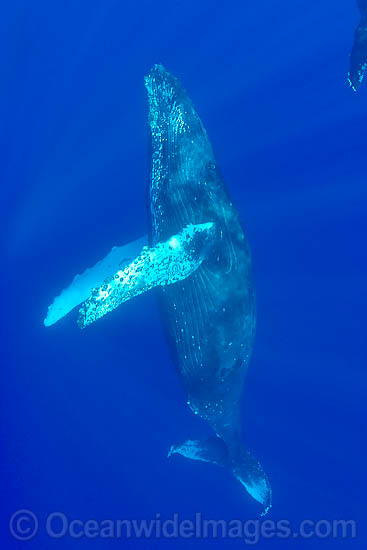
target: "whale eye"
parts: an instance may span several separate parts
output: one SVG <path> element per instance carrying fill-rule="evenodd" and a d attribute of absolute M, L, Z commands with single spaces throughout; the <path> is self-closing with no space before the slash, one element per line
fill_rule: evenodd
<path fill-rule="evenodd" d="M 208 165 L 207 164 L 209 170 L 211 171 L 215 171 L 216 169 L 216 164 L 213 162 L 209 162 Z"/>

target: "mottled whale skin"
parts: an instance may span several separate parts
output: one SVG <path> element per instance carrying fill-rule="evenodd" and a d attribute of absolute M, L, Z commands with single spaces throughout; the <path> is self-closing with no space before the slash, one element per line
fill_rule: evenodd
<path fill-rule="evenodd" d="M 187 394 L 188 403 L 192 410 L 209 424 L 216 434 L 203 441 L 189 439 L 171 447 L 169 455 L 177 454 L 229 468 L 251 496 L 261 504 L 265 514 L 271 506 L 271 488 L 261 465 L 242 444 L 240 405 L 245 376 L 252 349 L 256 324 L 254 292 L 251 274 L 251 259 L 249 247 L 237 212 L 224 185 L 208 136 L 187 94 L 177 79 L 157 64 L 146 78 L 149 107 L 149 123 L 151 134 L 151 177 L 149 193 L 150 247 L 139 248 L 145 240 L 112 249 L 106 257 L 74 279 L 49 307 L 45 325 L 51 326 L 80 304 L 78 326 L 84 328 L 108 314 L 125 302 L 154 288 L 160 293 L 161 310 L 178 371 Z"/>
<path fill-rule="evenodd" d="M 187 94 L 178 80 L 157 64 L 145 79 L 148 96 L 152 154 L 151 179 L 149 192 L 151 245 L 163 241 L 189 223 L 196 224 L 214 222 L 216 227 L 216 241 L 208 256 L 190 277 L 173 285 L 159 289 L 162 313 L 177 368 L 188 397 L 190 408 L 211 426 L 218 437 L 204 442 L 188 441 L 171 449 L 171 454 L 177 452 L 185 456 L 228 466 L 255 499 L 262 503 L 266 511 L 271 505 L 271 489 L 261 466 L 242 445 L 240 404 L 245 376 L 253 344 L 256 320 L 250 249 L 237 211 L 232 202 L 225 186 L 206 132 Z"/>
<path fill-rule="evenodd" d="M 355 92 L 359 90 L 367 68 L 367 0 L 358 0 L 358 5 L 361 15 L 360 22 L 356 29 L 354 42 L 350 58 L 350 69 L 348 75 L 348 80 L 351 87 Z"/>

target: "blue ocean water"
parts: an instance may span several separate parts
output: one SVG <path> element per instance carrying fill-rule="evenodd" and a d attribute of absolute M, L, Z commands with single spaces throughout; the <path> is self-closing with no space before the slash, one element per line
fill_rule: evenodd
<path fill-rule="evenodd" d="M 229 473 L 214 466 L 166 456 L 172 442 L 209 435 L 209 428 L 191 413 L 170 357 L 153 293 L 138 297 L 82 332 L 77 328 L 75 311 L 50 329 L 42 326 L 48 305 L 73 276 L 103 257 L 113 245 L 125 244 L 147 232 L 146 191 L 149 168 L 147 108 L 143 77 L 154 63 L 161 63 L 184 83 L 209 134 L 233 200 L 241 214 L 252 250 L 258 314 L 257 336 L 242 403 L 246 442 L 263 464 L 273 487 L 273 508 L 264 520 L 288 520 L 296 531 L 303 520 L 355 520 L 357 539 L 261 537 L 256 546 L 267 548 L 365 547 L 366 437 L 366 238 L 367 222 L 366 154 L 367 88 L 354 95 L 346 81 L 354 30 L 360 16 L 354 2 L 287 0 L 281 2 L 133 1 L 30 3 L 20 0 L 3 7 L 1 21 L 1 169 L 3 218 L 2 259 L 2 352 L 0 418 L 2 504 L 0 517 L 2 549 L 27 546 L 12 535 L 8 520 L 20 509 L 30 510 L 39 521 L 39 532 L 26 543 L 28 548 L 102 548 L 106 547 L 159 548 L 243 547 L 255 538 L 186 537 L 117 538 L 76 536 L 50 537 L 46 530 L 47 518 L 56 511 L 70 521 L 171 518 L 194 521 L 197 513 L 208 519 L 259 521 L 259 509 Z M 25 536 L 30 525 L 21 523 Z"/>

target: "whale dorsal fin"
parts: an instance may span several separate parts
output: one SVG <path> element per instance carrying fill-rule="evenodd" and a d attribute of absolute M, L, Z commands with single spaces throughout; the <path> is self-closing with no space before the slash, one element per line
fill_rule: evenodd
<path fill-rule="evenodd" d="M 102 285 L 94 289 L 90 296 L 84 303 L 79 311 L 78 326 L 84 328 L 116 308 L 121 304 L 140 294 L 144 293 L 155 287 L 173 284 L 190 276 L 201 264 L 206 257 L 214 242 L 216 229 L 213 222 L 199 224 L 191 224 L 187 226 L 179 233 L 170 237 L 167 241 L 158 243 L 152 248 L 144 247 L 139 255 L 130 263 L 105 280 Z"/>

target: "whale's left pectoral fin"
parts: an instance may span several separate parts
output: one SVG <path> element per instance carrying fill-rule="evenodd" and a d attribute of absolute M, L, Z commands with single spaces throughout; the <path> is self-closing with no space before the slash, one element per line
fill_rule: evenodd
<path fill-rule="evenodd" d="M 188 440 L 181 444 L 172 446 L 168 455 L 169 457 L 175 454 L 179 454 L 190 459 L 213 463 L 230 469 L 235 477 L 245 488 L 252 498 L 253 498 L 263 506 L 263 511 L 261 515 L 265 515 L 271 507 L 272 493 L 268 479 L 261 465 L 248 450 L 242 447 L 236 449 L 236 452 L 230 453 L 228 448 L 224 441 L 218 437 L 211 437 L 204 441 L 196 440 Z"/>
<path fill-rule="evenodd" d="M 102 285 L 94 289 L 89 298 L 84 303 L 79 311 L 78 326 L 84 328 L 130 299 L 155 287 L 173 284 L 190 276 L 201 264 L 208 254 L 215 240 L 215 223 L 206 223 L 186 226 L 180 233 L 171 237 L 167 241 L 159 243 L 152 248 L 144 247 L 138 257 L 112 276 L 106 279 Z"/>

